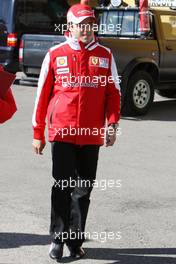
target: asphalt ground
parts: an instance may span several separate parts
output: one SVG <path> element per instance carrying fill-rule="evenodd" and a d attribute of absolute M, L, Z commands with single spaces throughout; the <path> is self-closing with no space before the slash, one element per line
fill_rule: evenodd
<path fill-rule="evenodd" d="M 89 235 L 83 245 L 87 253 L 83 260 L 77 260 L 76 263 L 85 264 L 95 263 L 100 264 L 104 263 L 143 264 L 161 264 L 176 263 L 176 136 L 176 100 L 168 99 L 156 95 L 154 103 L 149 113 L 145 117 L 131 118 L 121 118 L 121 134 L 118 138 L 116 145 L 111 148 L 101 147 L 97 175 L 97 186 L 93 191 L 91 197 L 91 203 L 87 221 L 86 231 Z M 32 138 L 31 120 L 36 92 L 36 87 L 14 85 L 13 90 L 18 106 L 18 110 L 13 119 L 2 125 L 0 129 L 0 234 L 0 264 L 46 264 L 56 262 L 48 258 L 50 238 L 48 234 L 50 215 L 50 192 L 53 181 L 51 175 L 51 164 L 50 143 L 46 147 L 43 156 L 34 155 L 31 144 Z M 61 263 L 69 263 L 73 261 L 68 255 L 68 249 L 64 247 L 64 256 Z M 120 188 L 118 183 L 112 187 L 112 181 L 122 183 Z"/>

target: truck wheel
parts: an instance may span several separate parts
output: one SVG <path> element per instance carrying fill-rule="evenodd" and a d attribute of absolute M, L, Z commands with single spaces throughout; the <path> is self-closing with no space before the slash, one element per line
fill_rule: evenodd
<path fill-rule="evenodd" d="M 138 71 L 131 75 L 129 79 L 127 87 L 125 96 L 123 102 L 123 104 L 122 113 L 133 116 L 142 115 L 147 113 L 153 101 L 154 95 L 154 83 L 152 78 L 147 72 L 143 71 Z"/>
<path fill-rule="evenodd" d="M 156 90 L 157 94 L 159 94 L 161 96 L 169 98 L 174 98 L 176 95 L 176 90 L 171 89 L 173 90 L 171 90 L 168 89 L 164 90 Z"/>

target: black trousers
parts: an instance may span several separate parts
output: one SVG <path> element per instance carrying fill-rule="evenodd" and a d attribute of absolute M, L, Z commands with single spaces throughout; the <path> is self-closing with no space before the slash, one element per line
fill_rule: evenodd
<path fill-rule="evenodd" d="M 66 242 L 67 245 L 74 246 L 81 246 L 85 239 L 84 233 L 87 215 L 90 202 L 90 194 L 92 190 L 94 181 L 96 177 L 96 173 L 99 151 L 99 146 L 95 145 L 89 145 L 81 146 L 63 142 L 51 142 L 52 154 L 52 174 L 55 181 L 52 187 L 51 198 L 51 214 L 50 233 L 52 237 L 52 241 L 59 242 Z"/>

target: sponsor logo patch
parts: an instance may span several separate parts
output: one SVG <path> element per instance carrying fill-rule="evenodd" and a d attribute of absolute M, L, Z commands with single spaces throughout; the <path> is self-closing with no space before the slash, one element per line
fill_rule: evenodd
<path fill-rule="evenodd" d="M 93 11 L 85 10 L 81 10 L 76 13 L 83 15 L 93 14 L 94 12 Z"/>
<path fill-rule="evenodd" d="M 109 68 L 109 59 L 107 58 L 99 58 L 99 67 L 105 68 Z"/>
<path fill-rule="evenodd" d="M 107 58 L 97 57 L 91 56 L 89 61 L 89 65 L 92 66 L 94 66 L 104 68 L 109 68 L 109 59 Z"/>
<path fill-rule="evenodd" d="M 57 57 L 56 60 L 57 67 L 63 67 L 67 66 L 67 56 L 63 56 L 61 57 Z"/>
<path fill-rule="evenodd" d="M 60 68 L 56 70 L 56 73 L 59 74 L 69 73 L 69 71 L 70 73 L 69 68 Z"/>

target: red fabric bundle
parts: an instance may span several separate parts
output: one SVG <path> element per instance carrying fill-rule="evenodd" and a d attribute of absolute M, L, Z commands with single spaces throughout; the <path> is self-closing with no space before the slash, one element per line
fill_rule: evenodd
<path fill-rule="evenodd" d="M 8 84 L 11 85 L 9 84 L 13 83 L 14 77 L 14 75 L 6 72 L 5 73 L 1 64 L 0 67 L 0 81 L 1 79 L 0 86 L 1 86 L 0 89 L 1 90 L 0 95 L 0 123 L 4 123 L 6 121 L 11 118 L 16 111 L 17 109 L 15 101 L 11 90 L 10 86 L 8 88 Z"/>

